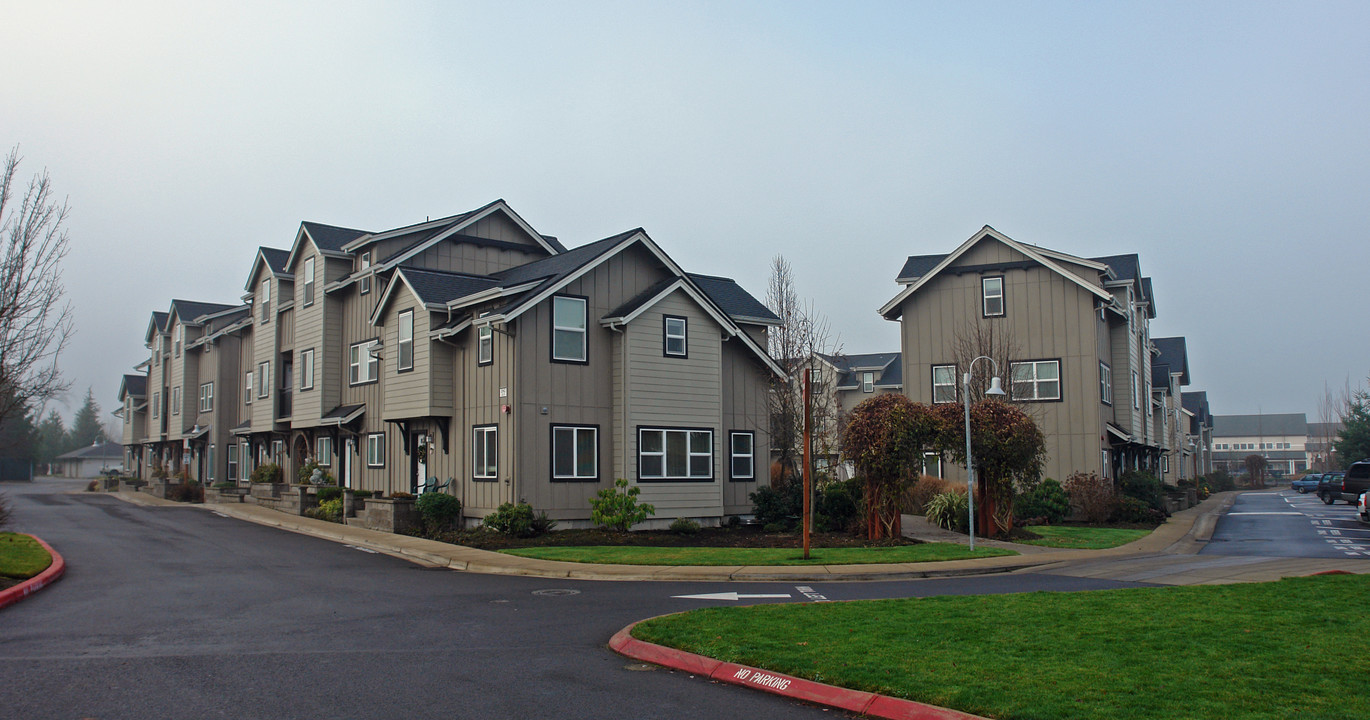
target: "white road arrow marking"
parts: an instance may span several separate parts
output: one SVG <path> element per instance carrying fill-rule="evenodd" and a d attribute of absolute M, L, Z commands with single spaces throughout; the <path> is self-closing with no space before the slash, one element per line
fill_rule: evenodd
<path fill-rule="evenodd" d="M 705 600 L 720 600 L 735 601 L 743 599 L 784 598 L 790 598 L 791 594 L 740 594 L 736 592 L 717 593 L 673 596 L 673 598 Z"/>

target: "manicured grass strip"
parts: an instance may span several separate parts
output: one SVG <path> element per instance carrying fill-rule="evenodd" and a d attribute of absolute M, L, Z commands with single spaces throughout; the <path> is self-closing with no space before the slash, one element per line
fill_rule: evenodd
<path fill-rule="evenodd" d="M 809 561 L 803 560 L 801 548 L 656 547 L 640 546 L 605 546 L 537 547 L 501 550 L 507 554 L 547 560 L 607 564 L 684 566 L 691 565 L 714 566 L 730 566 L 777 565 L 784 566 L 930 562 L 1013 555 L 1019 553 L 995 548 L 978 548 L 972 555 L 965 546 L 951 543 L 924 543 L 924 544 L 871 548 L 811 548 Z"/>
<path fill-rule="evenodd" d="M 1006 720 L 1058 720 L 1114 718 L 1133 720 L 1284 720 L 1288 718 L 1364 719 L 1368 700 L 1365 666 L 1354 639 L 1370 637 L 1370 614 L 1359 610 L 1370 595 L 1370 575 L 1340 575 L 1289 579 L 1271 583 L 873 601 L 764 605 L 739 608 L 709 608 L 647 621 L 634 628 L 633 637 L 717 658 L 855 689 L 879 692 Z M 1350 612 L 1309 613 L 1293 608 L 1351 608 Z"/>
<path fill-rule="evenodd" d="M 52 557 L 39 543 L 30 536 L 14 533 L 0 532 L 0 576 L 22 580 L 36 576 L 48 567 L 52 562 Z"/>
<path fill-rule="evenodd" d="M 1152 530 L 1120 528 L 1074 526 L 1029 526 L 1027 530 L 1043 537 L 1038 540 L 1026 540 L 1021 543 L 1049 547 L 1078 549 L 1102 549 L 1120 546 L 1137 540 L 1151 533 Z"/>

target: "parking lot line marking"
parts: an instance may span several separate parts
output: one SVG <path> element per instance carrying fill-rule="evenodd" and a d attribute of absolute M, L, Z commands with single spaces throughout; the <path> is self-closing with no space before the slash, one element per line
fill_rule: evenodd
<path fill-rule="evenodd" d="M 1303 515 L 1303 513 L 1296 511 L 1271 511 L 1257 512 L 1253 511 L 1251 512 L 1231 512 L 1227 515 L 1261 515 L 1265 516 L 1272 515 Z"/>

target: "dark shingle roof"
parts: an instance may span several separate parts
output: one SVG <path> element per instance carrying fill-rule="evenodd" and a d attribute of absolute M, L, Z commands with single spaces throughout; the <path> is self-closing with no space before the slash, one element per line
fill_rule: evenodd
<path fill-rule="evenodd" d="M 201 316 L 223 312 L 238 307 L 233 305 L 182 300 L 172 300 L 171 307 L 183 323 L 191 323 Z"/>
<path fill-rule="evenodd" d="M 1195 391 L 1193 392 L 1181 392 L 1182 407 L 1193 415 L 1193 420 L 1191 431 L 1197 433 L 1197 425 L 1211 424 L 1211 416 L 1206 391 Z"/>
<path fill-rule="evenodd" d="M 58 456 L 57 460 L 99 459 L 123 458 L 123 448 L 119 443 L 108 442 L 101 444 L 97 444 L 78 449 Z"/>
<path fill-rule="evenodd" d="M 146 386 L 147 376 L 139 374 L 125 374 L 123 377 L 123 383 L 122 392 L 130 396 L 142 398 L 146 396 Z"/>
<path fill-rule="evenodd" d="M 925 275 L 945 259 L 948 254 L 936 254 L 932 255 L 909 256 L 896 279 L 901 282 L 910 282 Z"/>
<path fill-rule="evenodd" d="M 158 331 L 163 332 L 167 330 L 170 313 L 155 311 L 151 314 L 153 315 L 153 320 Z"/>
<path fill-rule="evenodd" d="M 1160 352 L 1159 362 L 1169 366 L 1171 372 L 1181 372 L 1181 385 L 1188 385 L 1190 381 L 1185 336 L 1166 338 L 1153 338 L 1152 341 Z"/>
<path fill-rule="evenodd" d="M 290 253 L 290 251 L 281 249 L 261 246 L 259 250 L 268 265 L 270 270 L 274 273 L 283 273 Z"/>
<path fill-rule="evenodd" d="M 369 232 L 367 231 L 333 226 L 320 223 L 306 221 L 301 224 L 320 250 L 341 253 L 343 245 Z"/>
<path fill-rule="evenodd" d="M 425 269 L 407 266 L 400 266 L 399 270 L 417 295 L 421 303 L 428 304 L 444 304 L 452 300 L 499 286 L 499 282 L 493 278 Z"/>
<path fill-rule="evenodd" d="M 526 300 L 558 282 L 582 267 L 594 261 L 633 234 L 643 232 L 640 227 L 605 239 L 572 249 L 564 253 L 552 256 L 494 273 L 491 277 L 496 278 L 501 286 L 506 287 L 542 280 L 537 286 L 526 292 L 514 297 L 497 312 L 503 313 L 511 312 Z"/>
<path fill-rule="evenodd" d="M 1160 388 L 1169 389 L 1169 377 L 1171 370 L 1171 366 L 1162 362 L 1153 362 L 1151 365 L 1151 373 L 1153 388 Z"/>
<path fill-rule="evenodd" d="M 901 356 L 900 352 L 888 352 L 884 353 L 852 354 L 820 354 L 818 355 L 842 372 L 860 369 L 865 370 L 881 369 L 891 364 L 897 364 Z"/>
<path fill-rule="evenodd" d="M 1304 435 L 1307 431 L 1307 422 L 1305 413 L 1291 413 L 1287 414 L 1219 415 L 1213 417 L 1214 437 L 1220 437 L 1275 435 Z"/>
<path fill-rule="evenodd" d="M 726 314 L 735 320 L 745 320 L 749 319 L 773 322 L 779 322 L 780 318 L 767 307 L 730 278 L 688 273 L 689 279 Z"/>
<path fill-rule="evenodd" d="M 667 277 L 653 284 L 619 306 L 604 315 L 605 318 L 621 318 L 627 316 L 652 299 L 666 288 L 679 279 L 675 277 Z"/>
<path fill-rule="evenodd" d="M 1152 278 L 1148 277 L 1143 277 L 1141 282 L 1144 296 L 1149 305 L 1148 310 L 1148 318 L 1156 318 L 1156 309 L 1152 287 Z"/>
<path fill-rule="evenodd" d="M 1137 254 L 1124 254 L 1120 255 L 1093 257 L 1089 259 L 1108 265 L 1112 269 L 1118 280 L 1136 281 L 1140 275 L 1139 259 Z"/>

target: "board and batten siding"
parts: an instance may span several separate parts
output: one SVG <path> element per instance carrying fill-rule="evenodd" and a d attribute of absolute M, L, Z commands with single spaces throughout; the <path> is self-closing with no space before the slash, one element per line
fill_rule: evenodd
<path fill-rule="evenodd" d="M 461 484 L 464 517 L 479 519 L 495 511 L 501 503 L 526 500 L 538 510 L 551 510 L 526 492 L 519 462 L 520 450 L 516 431 L 518 419 L 532 410 L 516 404 L 516 351 L 529 324 L 519 317 L 503 332 L 492 332 L 492 363 L 478 366 L 476 354 L 476 328 L 469 328 L 459 335 L 452 356 L 457 398 L 453 422 L 453 451 L 456 455 L 455 476 Z M 493 480 L 475 480 L 472 450 L 473 427 L 493 425 L 498 428 L 497 478 Z"/>
<path fill-rule="evenodd" d="M 321 359 L 327 354 L 324 345 L 328 313 L 337 311 L 337 301 L 327 296 L 323 290 L 327 282 L 329 260 L 319 253 L 311 241 L 299 247 L 299 254 L 292 269 L 294 273 L 293 345 L 282 344 L 282 349 L 292 348 L 293 362 L 291 427 L 296 428 L 318 427 L 321 415 L 332 409 L 333 405 L 326 405 Z M 305 260 L 314 257 L 314 298 L 311 304 L 305 306 Z M 314 384 L 310 390 L 301 389 L 306 370 L 302 351 L 314 350 L 313 366 Z"/>
<path fill-rule="evenodd" d="M 749 514 L 754 510 L 749 495 L 759 487 L 769 485 L 770 438 L 769 433 L 769 405 L 770 371 L 739 339 L 733 338 L 722 343 L 721 362 L 722 436 L 715 443 L 719 453 L 724 506 L 723 513 L 729 515 Z M 754 432 L 753 462 L 755 479 L 749 481 L 733 480 L 731 476 L 731 451 L 729 434 L 733 431 Z"/>
<path fill-rule="evenodd" d="M 381 327 L 384 349 L 379 373 L 386 390 L 381 419 L 387 420 L 425 417 L 438 414 L 434 407 L 430 384 L 430 351 L 428 311 L 421 306 L 405 284 L 398 283 L 382 314 Z M 399 319 L 404 312 L 412 315 L 414 327 L 412 369 L 403 371 L 399 367 Z M 443 414 L 450 414 L 450 407 L 440 409 Z"/>
<path fill-rule="evenodd" d="M 403 439 L 395 426 L 382 421 L 384 384 L 380 379 L 385 371 L 384 364 L 391 362 L 392 347 L 383 347 L 376 381 L 355 385 L 350 384 L 350 349 L 353 344 L 383 337 L 383 328 L 372 325 L 369 312 L 370 298 L 379 291 L 374 286 L 372 292 L 365 296 L 359 296 L 349 290 L 342 299 L 341 327 L 334 343 L 341 367 L 337 383 L 339 390 L 338 405 L 364 404 L 365 408 L 359 423 L 361 433 L 356 439 L 356 456 L 352 458 L 354 483 L 358 489 L 381 490 L 388 494 L 398 491 L 409 492 L 408 458 L 404 451 Z M 367 466 L 367 437 L 368 433 L 385 433 L 384 467 L 372 468 Z M 343 444 L 343 437 L 339 436 L 339 449 Z M 323 412 L 333 410 L 332 405 Z"/>
<path fill-rule="evenodd" d="M 1093 295 L 1060 274 L 1041 266 L 957 273 L 956 267 L 1016 263 L 1029 258 L 992 238 L 986 238 L 903 303 L 901 330 L 904 394 L 916 402 L 932 403 L 932 366 L 955 363 L 955 340 L 979 323 L 994 323 L 1016 349 L 1013 360 L 1060 360 L 1061 401 L 1019 403 L 1047 436 L 1048 459 L 1044 467 L 1044 477 L 1064 478 L 1073 472 L 1094 470 L 1098 465 L 1102 426 L 1098 392 L 1099 328 Z M 982 318 L 981 277 L 1000 276 L 1004 277 L 1005 317 Z M 964 480 L 964 470 L 945 464 L 944 477 Z M 998 368 L 1005 390 L 1011 389 L 1011 368 Z M 965 369 L 957 368 L 957 385 Z"/>

